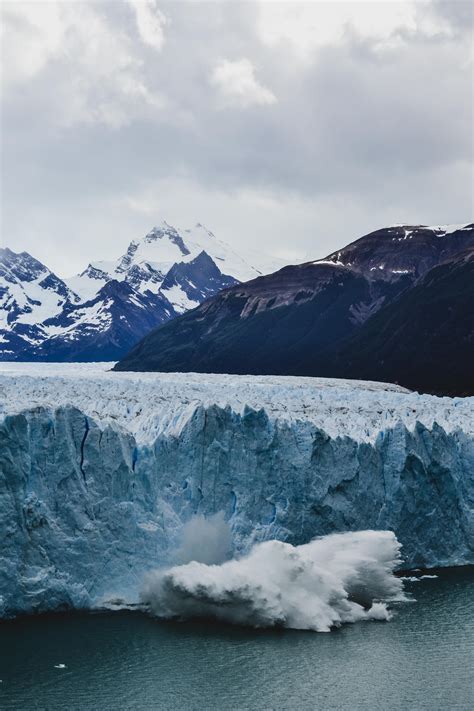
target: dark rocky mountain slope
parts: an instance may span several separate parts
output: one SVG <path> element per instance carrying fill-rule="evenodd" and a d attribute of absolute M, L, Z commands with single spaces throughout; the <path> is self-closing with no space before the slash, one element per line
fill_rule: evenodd
<path fill-rule="evenodd" d="M 339 347 L 334 358 L 332 353 L 321 359 L 321 370 L 344 377 L 399 382 L 410 388 L 439 394 L 458 395 L 474 395 L 474 248 L 431 270 L 413 287 L 382 309 L 358 329 L 348 341 Z"/>
<path fill-rule="evenodd" d="M 343 376 L 397 381 L 415 388 L 457 392 L 469 390 L 463 374 L 457 383 L 448 376 L 439 379 L 439 389 L 435 376 L 428 378 L 424 357 L 426 350 L 420 343 L 418 362 L 411 371 L 408 365 L 410 350 L 408 340 L 412 339 L 415 348 L 414 332 L 422 333 L 421 324 L 429 325 L 433 341 L 446 339 L 452 321 L 453 339 L 469 355 L 473 322 L 468 317 L 473 295 L 466 286 L 470 277 L 470 257 L 461 254 L 474 247 L 474 226 L 468 225 L 458 228 L 394 227 L 372 233 L 318 262 L 286 267 L 273 274 L 225 290 L 199 307 L 149 334 L 115 367 L 120 370 L 147 370 Z M 433 361 L 440 368 L 448 353 L 439 346 Z M 396 352 L 394 342 L 400 353 L 390 361 L 389 352 Z M 424 368 L 427 377 L 418 379 L 417 373 Z M 430 302 L 435 290 L 437 297 L 430 312 Z M 450 266 L 436 267 L 451 258 Z M 466 318 L 455 319 L 456 310 Z M 399 337 L 392 336 L 392 329 L 398 329 Z"/>

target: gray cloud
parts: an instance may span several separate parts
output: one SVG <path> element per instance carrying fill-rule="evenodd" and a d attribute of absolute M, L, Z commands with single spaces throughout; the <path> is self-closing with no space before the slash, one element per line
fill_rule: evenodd
<path fill-rule="evenodd" d="M 443 20 L 447 20 L 453 28 L 463 33 L 468 33 L 472 32 L 474 16 L 474 7 L 470 0 L 434 0 L 432 4 L 433 11 L 439 15 Z"/>
<path fill-rule="evenodd" d="M 61 273 L 75 272 L 90 259 L 114 256 L 161 217 L 183 225 L 200 220 L 234 245 L 255 246 L 289 258 L 320 256 L 370 229 L 392 222 L 444 223 L 472 220 L 472 64 L 468 61 L 471 38 L 467 2 L 418 4 L 406 21 L 395 17 L 393 27 L 372 27 L 366 7 L 338 32 L 329 30 L 302 54 L 298 33 L 269 42 L 261 23 L 272 10 L 255 3 L 156 3 L 152 0 L 141 9 L 139 24 L 132 4 L 120 3 L 63 4 L 46 19 L 7 11 L 4 20 L 16 32 L 7 65 L 2 123 L 2 235 L 12 249 L 27 249 Z M 18 54 L 27 40 L 29 51 L 19 63 Z"/>

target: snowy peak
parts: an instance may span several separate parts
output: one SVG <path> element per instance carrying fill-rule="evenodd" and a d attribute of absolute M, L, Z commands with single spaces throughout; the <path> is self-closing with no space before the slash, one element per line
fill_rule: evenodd
<path fill-rule="evenodd" d="M 269 258 L 257 252 L 248 252 L 244 255 L 239 254 L 200 223 L 196 224 L 193 228 L 178 229 L 162 220 L 141 239 L 132 241 L 123 255 L 114 262 L 92 262 L 83 273 L 68 280 L 70 287 L 80 294 L 82 299 L 89 299 L 110 279 L 123 280 L 130 284 L 141 293 L 158 293 L 168 272 L 177 264 L 191 262 L 203 252 L 211 259 L 221 274 L 242 282 L 270 273 L 285 265 L 282 261 Z M 180 296 L 179 304 L 183 304 Z"/>
<path fill-rule="evenodd" d="M 38 334 L 32 332 L 39 323 L 59 313 L 67 303 L 76 303 L 80 299 L 67 285 L 43 264 L 26 252 L 16 253 L 7 248 L 0 249 L 0 328 L 6 328 L 14 324 L 29 327 L 23 330 L 28 337 L 34 340 Z"/>
<path fill-rule="evenodd" d="M 131 242 L 125 254 L 119 259 L 114 271 L 118 275 L 124 274 L 126 279 L 127 272 L 135 266 L 140 265 L 153 269 L 161 274 L 165 273 L 172 264 L 189 255 L 190 253 L 182 238 L 175 228 L 164 222 L 160 225 L 155 227 L 141 240 L 135 240 Z"/>
<path fill-rule="evenodd" d="M 115 268 L 115 262 L 97 262 L 88 265 L 86 269 L 77 276 L 67 279 L 68 286 L 80 297 L 80 301 L 84 302 L 93 298 L 105 283 L 109 281 Z"/>
<path fill-rule="evenodd" d="M 130 267 L 133 262 L 135 255 L 140 243 L 134 240 L 130 244 L 126 252 L 120 260 L 114 271 L 118 273 L 122 273 L 126 271 Z"/>
<path fill-rule="evenodd" d="M 190 252 L 184 243 L 183 239 L 175 228 L 164 221 L 159 225 L 155 226 L 144 238 L 144 242 L 149 243 L 155 242 L 158 240 L 162 240 L 167 239 L 174 244 L 180 249 L 182 256 L 187 256 Z"/>
<path fill-rule="evenodd" d="M 0 276 L 9 283 L 30 282 L 44 274 L 50 273 L 46 266 L 26 252 L 16 253 L 8 248 L 0 248 Z"/>
<path fill-rule="evenodd" d="M 134 279 L 135 283 L 138 272 L 137 267 L 143 272 L 145 282 L 149 281 L 148 277 L 151 272 L 155 272 L 158 278 L 151 276 L 150 281 L 144 288 L 149 288 L 153 291 L 157 289 L 152 286 L 162 281 L 167 272 L 173 264 L 187 257 L 190 253 L 183 240 L 175 228 L 168 226 L 164 226 L 154 227 L 143 239 L 131 242 L 125 254 L 119 260 L 114 272 L 119 279 L 121 274 L 126 281 L 130 270 L 134 269 L 135 273 Z"/>
<path fill-rule="evenodd" d="M 16 253 L 8 248 L 2 248 L 0 251 L 0 278 L 4 283 L 4 285 L 17 286 L 24 289 L 27 284 L 32 285 L 29 291 L 34 291 L 34 285 L 41 290 L 48 290 L 53 291 L 64 299 L 78 300 L 77 295 L 68 288 L 64 281 L 59 278 L 43 264 L 26 252 Z"/>

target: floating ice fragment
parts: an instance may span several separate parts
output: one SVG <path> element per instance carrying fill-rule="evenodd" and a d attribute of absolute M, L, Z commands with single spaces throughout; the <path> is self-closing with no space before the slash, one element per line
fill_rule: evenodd
<path fill-rule="evenodd" d="M 428 575 L 414 576 L 405 576 L 400 579 L 407 582 L 420 582 L 421 580 L 428 579 L 436 579 L 439 577 L 436 575 L 432 575 L 426 574 Z"/>

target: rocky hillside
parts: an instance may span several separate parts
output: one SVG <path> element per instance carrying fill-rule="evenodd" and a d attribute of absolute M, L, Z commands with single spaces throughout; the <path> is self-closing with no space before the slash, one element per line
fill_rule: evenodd
<path fill-rule="evenodd" d="M 374 232 L 319 261 L 284 268 L 273 274 L 227 289 L 192 312 L 149 334 L 117 365 L 120 370 L 182 371 L 340 376 L 390 380 L 436 392 L 471 392 L 473 385 L 466 382 L 469 373 L 459 371 L 457 377 L 444 376 L 448 369 L 448 350 L 460 348 L 459 361 L 472 357 L 473 310 L 471 261 L 465 253 L 474 248 L 474 225 L 442 227 L 396 226 Z M 428 350 L 420 344 L 427 329 L 434 343 L 451 339 L 452 346 Z M 411 352 L 417 348 L 417 357 L 410 371 Z M 441 377 L 426 378 L 428 368 Z M 436 272 L 437 266 L 446 262 L 452 264 Z M 393 366 L 388 367 L 389 360 L 388 351 L 393 355 Z"/>

